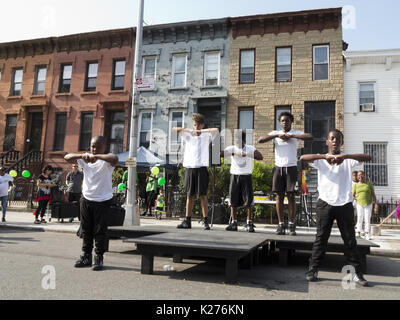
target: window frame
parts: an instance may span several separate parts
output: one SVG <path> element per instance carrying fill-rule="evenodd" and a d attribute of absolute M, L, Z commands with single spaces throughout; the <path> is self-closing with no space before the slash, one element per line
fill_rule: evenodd
<path fill-rule="evenodd" d="M 65 146 L 66 131 L 67 129 L 68 116 L 66 112 L 57 112 L 55 115 L 55 125 L 54 136 L 53 147 L 53 151 L 63 151 Z M 63 141 L 60 147 L 59 147 L 55 144 L 59 141 L 57 141 L 57 137 L 58 133 L 57 134 L 57 129 L 59 126 L 59 121 L 58 123 L 59 118 L 58 117 L 61 116 L 65 116 L 65 130 L 63 134 Z"/>
<path fill-rule="evenodd" d="M 125 89 L 126 71 L 126 59 L 124 58 L 116 58 L 118 59 L 113 59 L 113 68 L 112 72 L 111 89 L 112 91 L 117 90 L 123 90 Z M 123 62 L 121 61 L 125 62 L 124 75 L 123 74 L 124 80 L 124 86 L 122 87 L 116 87 L 115 85 L 115 81 L 116 77 L 122 77 L 121 75 L 117 75 L 115 74 L 116 70 L 116 64 L 119 62 Z"/>
<path fill-rule="evenodd" d="M 21 96 L 22 96 L 22 86 L 23 82 L 24 70 L 22 67 L 12 68 L 12 80 L 11 85 L 10 96 L 16 97 Z M 17 71 L 18 71 L 21 70 L 22 72 L 22 78 L 20 83 L 19 82 L 17 83 L 15 81 L 15 76 Z M 17 84 L 19 84 L 21 85 L 21 88 L 19 94 L 14 94 L 16 93 L 15 86 Z"/>
<path fill-rule="evenodd" d="M 247 49 L 240 49 L 239 56 L 239 84 L 255 84 L 256 66 L 256 49 L 254 48 L 251 48 Z M 254 71 L 252 74 L 253 74 L 253 81 L 251 82 L 242 82 L 241 76 L 242 74 L 242 52 L 244 52 L 245 51 L 253 51 L 254 55 L 254 63 L 253 67 Z M 251 73 L 247 73 L 245 74 L 249 74 Z"/>
<path fill-rule="evenodd" d="M 46 91 L 47 72 L 47 66 L 45 65 L 39 65 L 35 67 L 35 77 L 34 86 L 33 95 L 45 95 Z M 46 72 L 45 79 L 46 80 L 38 82 L 39 70 L 44 69 L 45 69 Z M 38 84 L 40 83 L 44 83 L 44 88 L 43 93 L 38 93 Z"/>
<path fill-rule="evenodd" d="M 237 129 L 240 130 L 253 130 L 252 139 L 252 141 L 251 145 L 254 145 L 254 133 L 255 115 L 255 106 L 248 106 L 246 107 L 238 107 L 238 112 Z M 252 127 L 251 129 L 245 128 L 247 129 L 241 129 L 240 126 L 240 113 L 243 111 L 252 111 L 253 115 Z M 246 134 L 246 144 L 250 144 L 248 142 L 248 134 Z"/>
<path fill-rule="evenodd" d="M 79 138 L 78 147 L 78 151 L 89 151 L 90 149 L 90 142 L 89 144 L 89 148 L 87 149 L 82 148 L 82 134 L 83 124 L 83 120 L 86 114 L 87 115 L 92 115 L 92 117 L 91 136 L 93 133 L 93 127 L 94 113 L 92 112 L 84 112 L 86 111 L 82 112 L 81 111 L 80 118 L 81 119 L 80 124 Z"/>
<path fill-rule="evenodd" d="M 376 112 L 377 99 L 376 88 L 376 81 L 359 81 L 358 84 L 358 96 L 359 112 Z M 373 107 L 373 111 L 362 111 L 361 96 L 361 86 L 363 85 L 373 85 L 374 99 Z"/>
<path fill-rule="evenodd" d="M 148 149 L 150 149 L 152 144 L 152 140 L 153 122 L 153 116 L 154 118 L 153 112 L 149 111 L 141 111 L 139 117 L 138 140 L 138 147 L 141 147 L 140 141 L 141 137 L 142 129 L 142 122 L 143 114 L 151 114 L 151 118 L 150 132 L 149 145 Z"/>
<path fill-rule="evenodd" d="M 58 93 L 70 93 L 71 91 L 72 78 L 73 68 L 73 64 L 71 63 L 63 63 L 65 64 L 61 64 L 60 73 L 60 77 L 59 84 Z M 64 78 L 64 70 L 66 66 L 70 66 L 71 68 L 71 77 L 68 79 L 69 78 Z M 68 90 L 64 90 L 63 87 L 64 89 L 67 85 L 65 83 L 64 85 L 64 80 L 70 80 L 69 81 L 70 83 L 68 84 Z"/>
<path fill-rule="evenodd" d="M 330 44 L 328 43 L 326 44 L 317 44 L 312 46 L 312 81 L 329 81 L 330 79 Z M 326 47 L 327 49 L 327 56 L 328 62 L 327 60 L 328 70 L 327 79 L 315 79 L 315 65 L 322 65 L 327 63 L 315 63 L 315 48 Z"/>
<path fill-rule="evenodd" d="M 177 54 L 179 53 L 175 54 L 173 54 L 172 61 L 172 77 L 171 88 L 173 89 L 177 89 L 186 88 L 187 86 L 187 78 L 188 60 L 188 54 L 186 53 Z M 181 87 L 177 87 L 173 84 L 175 84 L 175 79 L 176 71 L 175 73 L 176 58 L 179 57 L 185 57 L 185 69 L 184 76 L 185 74 L 184 81 L 184 85 Z M 178 73 L 181 74 L 183 73 Z"/>
<path fill-rule="evenodd" d="M 183 144 L 183 140 L 182 138 L 180 144 L 178 143 L 173 143 L 171 137 L 172 139 L 172 117 L 174 112 L 178 112 L 182 114 L 182 127 L 185 127 L 185 113 L 183 110 L 175 109 L 170 109 L 169 112 L 169 133 L 168 146 L 170 153 L 176 153 L 179 151 L 179 147 L 181 147 L 181 152 L 183 149 L 182 150 Z M 176 150 L 172 148 L 174 147 L 172 146 L 177 146 Z M 178 135 L 177 135 L 178 137 L 180 136 Z"/>
<path fill-rule="evenodd" d="M 205 53 L 204 51 L 203 77 L 203 86 L 206 87 L 211 87 L 220 86 L 221 70 L 221 52 L 219 51 L 206 51 Z M 207 57 L 213 55 L 217 55 L 218 59 L 217 81 L 217 84 L 213 85 L 207 85 L 207 72 L 210 70 L 207 70 Z"/>
<path fill-rule="evenodd" d="M 86 64 L 86 70 L 85 81 L 84 92 L 96 92 L 97 88 L 97 84 L 99 69 L 99 65 L 98 61 L 87 61 Z M 95 65 L 93 64 L 97 64 L 97 68 L 96 77 L 89 77 L 90 64 L 91 65 Z M 89 80 L 96 78 L 96 85 L 93 89 L 93 87 L 88 87 L 89 83 Z"/>
<path fill-rule="evenodd" d="M 292 82 L 293 74 L 293 47 L 291 46 L 284 46 L 280 47 L 276 47 L 275 50 L 275 82 L 279 83 L 284 82 Z M 278 80 L 278 53 L 279 49 L 290 49 L 290 75 L 289 80 Z"/>
<path fill-rule="evenodd" d="M 142 78 L 145 78 L 145 72 L 146 64 L 147 60 L 154 60 L 154 80 L 156 79 L 157 71 L 157 56 L 145 56 L 143 57 Z"/>
<path fill-rule="evenodd" d="M 378 142 L 374 141 L 376 142 L 363 142 L 364 153 L 370 155 L 372 159 L 368 162 L 364 163 L 364 170 L 367 176 L 371 181 L 374 185 L 376 187 L 389 187 L 389 177 L 390 179 L 388 160 L 388 142 Z M 377 162 L 372 162 L 374 159 L 373 155 L 369 154 L 367 151 L 367 146 L 374 146 L 379 148 L 384 146 L 385 155 L 384 157 L 386 161 L 385 163 Z M 379 174 L 379 180 L 377 181 L 373 181 L 373 177 L 367 174 L 369 170 L 368 171 L 368 167 L 374 168 L 374 166 L 380 168 L 378 167 L 383 167 L 385 168 L 386 176 L 383 177 L 383 180 L 381 180 L 383 175 Z"/>
<path fill-rule="evenodd" d="M 4 134 L 3 147 L 3 151 L 8 151 L 15 147 L 15 143 L 17 130 L 18 124 L 18 114 L 6 114 Z M 9 126 L 10 120 L 9 122 L 10 117 L 15 117 L 16 121 L 14 137 L 14 144 L 9 146 L 11 148 L 7 150 L 5 149 L 4 148 L 6 146 L 8 147 L 8 145 L 6 145 L 5 144 L 7 135 L 9 135 L 9 133 L 7 132 L 11 126 Z"/>

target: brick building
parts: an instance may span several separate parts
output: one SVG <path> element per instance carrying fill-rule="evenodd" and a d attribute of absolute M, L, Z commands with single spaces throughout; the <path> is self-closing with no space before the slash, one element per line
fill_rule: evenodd
<path fill-rule="evenodd" d="M 341 8 L 329 9 L 284 13 L 232 18 L 232 32 L 230 56 L 230 74 L 229 97 L 227 112 L 227 127 L 232 130 L 237 128 L 246 129 L 254 129 L 254 135 L 250 135 L 247 139 L 252 140 L 262 153 L 267 162 L 273 162 L 274 158 L 272 143 L 256 145 L 258 139 L 261 135 L 267 134 L 280 126 L 277 118 L 282 111 L 291 111 L 295 117 L 294 129 L 303 130 L 314 135 L 314 142 L 306 144 L 305 152 L 323 152 L 327 133 L 333 127 L 343 129 L 344 100 L 343 85 L 343 47 L 341 19 Z"/>

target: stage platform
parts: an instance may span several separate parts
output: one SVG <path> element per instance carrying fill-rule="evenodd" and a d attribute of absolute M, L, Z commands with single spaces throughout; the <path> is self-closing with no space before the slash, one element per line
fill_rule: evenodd
<path fill-rule="evenodd" d="M 141 268 L 142 274 L 153 274 L 154 256 L 172 255 L 175 263 L 181 263 L 184 258 L 197 259 L 217 258 L 225 260 L 225 270 L 226 282 L 233 282 L 237 280 L 239 264 L 247 268 L 251 268 L 262 260 L 266 259 L 271 252 L 277 252 L 279 256 L 279 264 L 283 267 L 287 266 L 291 254 L 298 250 L 311 250 L 315 238 L 313 234 L 290 236 L 279 236 L 272 232 L 268 232 L 263 230 L 252 233 L 244 231 L 231 232 L 223 230 L 217 230 L 213 229 L 208 231 L 197 228 L 189 229 L 179 229 L 169 226 L 145 226 L 139 227 L 132 226 L 128 227 L 108 227 L 108 238 L 124 238 L 124 242 L 136 244 L 137 251 L 142 255 Z M 369 241 L 362 239 L 357 239 L 358 248 L 360 252 L 363 272 L 367 273 L 367 262 L 366 257 L 370 252 L 370 247 L 380 247 Z M 344 252 L 344 245 L 341 236 L 330 236 L 327 252 Z"/>

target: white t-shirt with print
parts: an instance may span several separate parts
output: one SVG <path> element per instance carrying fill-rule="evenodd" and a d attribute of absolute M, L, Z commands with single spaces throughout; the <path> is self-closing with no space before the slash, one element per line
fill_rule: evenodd
<path fill-rule="evenodd" d="M 317 160 L 310 164 L 310 165 L 318 170 L 318 186 L 319 198 L 332 206 L 341 206 L 353 202 L 353 198 L 351 194 L 352 190 L 352 168 L 362 165 L 357 160 L 347 159 L 340 165 L 331 165 L 324 159 L 320 160 Z"/>
<path fill-rule="evenodd" d="M 208 132 L 203 132 L 200 136 L 194 135 L 186 131 L 181 131 L 180 135 L 184 142 L 185 140 L 185 149 L 184 154 L 183 167 L 188 168 L 194 168 L 209 167 L 209 146 L 212 141 L 212 134 Z"/>
<path fill-rule="evenodd" d="M 80 167 L 83 169 L 84 177 L 82 187 L 82 193 L 85 199 L 96 202 L 101 202 L 106 201 L 112 199 L 113 195 L 112 179 L 112 175 L 114 168 L 110 163 L 102 160 L 98 160 L 94 163 L 86 163 L 83 159 L 79 159 L 77 162 Z"/>
<path fill-rule="evenodd" d="M 3 175 L 5 176 L 0 176 L 0 197 L 8 196 L 9 181 L 13 181 L 14 179 L 8 174 Z"/>
<path fill-rule="evenodd" d="M 231 154 L 231 164 L 230 173 L 233 175 L 248 175 L 252 174 L 254 165 L 254 153 L 256 150 L 255 146 L 245 145 L 243 149 L 238 148 L 237 146 L 230 146 L 225 149 L 225 153 Z M 232 153 L 241 153 L 243 152 L 250 155 L 253 157 L 243 157 L 235 155 L 236 156 L 232 156 Z"/>
<path fill-rule="evenodd" d="M 277 138 L 273 139 L 275 147 L 275 166 L 280 167 L 290 167 L 297 166 L 297 148 L 300 141 L 299 139 L 293 138 L 287 141 Z M 287 134 L 298 135 L 304 134 L 305 132 L 292 130 Z M 284 134 L 286 133 L 282 130 L 278 131 L 274 131 L 268 134 L 271 135 Z"/>

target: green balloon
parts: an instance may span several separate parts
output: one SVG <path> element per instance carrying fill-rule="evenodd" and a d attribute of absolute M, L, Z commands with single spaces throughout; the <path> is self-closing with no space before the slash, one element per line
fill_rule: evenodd
<path fill-rule="evenodd" d="M 158 183 L 160 186 L 164 186 L 166 182 L 165 178 L 161 177 L 160 179 L 159 177 Z"/>
<path fill-rule="evenodd" d="M 12 169 L 9 173 L 10 176 L 14 178 L 17 177 L 18 174 L 17 171 L 13 170 Z"/>
<path fill-rule="evenodd" d="M 122 183 L 118 185 L 118 189 L 121 191 L 126 191 L 124 190 L 128 187 L 123 183 Z"/>
<path fill-rule="evenodd" d="M 158 175 L 160 171 L 158 167 L 153 167 L 151 170 L 151 172 L 152 174 L 157 176 Z"/>
<path fill-rule="evenodd" d="M 28 178 L 32 175 L 31 174 L 28 170 L 24 170 L 22 173 L 22 176 L 26 178 Z"/>

